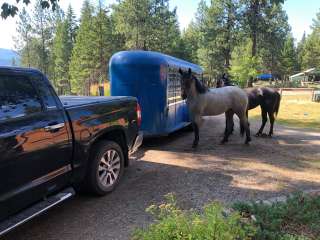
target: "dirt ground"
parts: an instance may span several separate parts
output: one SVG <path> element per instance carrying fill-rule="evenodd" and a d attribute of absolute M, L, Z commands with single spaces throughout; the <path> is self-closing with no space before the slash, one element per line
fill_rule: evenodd
<path fill-rule="evenodd" d="M 276 124 L 274 138 L 254 138 L 249 146 L 243 145 L 244 139 L 239 136 L 239 129 L 236 129 L 228 144 L 219 145 L 224 128 L 224 118 L 220 116 L 205 119 L 204 125 L 200 131 L 200 144 L 196 150 L 191 149 L 193 133 L 184 130 L 165 138 L 160 138 L 146 141 L 137 155 L 137 159 L 132 161 L 122 181 L 116 191 L 106 197 L 98 198 L 78 196 L 71 200 L 23 226 L 6 236 L 5 239 L 30 239 L 34 240 L 47 239 L 128 239 L 133 230 L 137 227 L 144 226 L 153 219 L 144 211 L 149 205 L 162 203 L 164 194 L 171 192 L 176 194 L 179 204 L 184 208 L 200 208 L 206 203 L 216 200 L 228 203 L 239 200 L 252 200 L 265 199 L 298 190 L 320 188 L 320 132 L 281 126 Z M 251 121 L 252 134 L 258 130 L 261 121 Z"/>

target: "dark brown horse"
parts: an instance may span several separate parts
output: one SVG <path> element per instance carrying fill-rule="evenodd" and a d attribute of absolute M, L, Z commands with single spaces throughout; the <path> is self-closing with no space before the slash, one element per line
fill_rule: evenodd
<path fill-rule="evenodd" d="M 270 127 L 269 134 L 270 138 L 273 134 L 273 130 L 274 122 L 280 107 L 281 95 L 275 90 L 271 88 L 265 87 L 256 87 L 252 88 L 248 88 L 244 89 L 247 93 L 249 102 L 247 112 L 248 117 L 248 111 L 255 108 L 260 105 L 261 108 L 262 124 L 259 130 L 256 134 L 256 136 L 263 136 L 263 130 L 267 121 L 269 115 Z M 230 80 L 224 77 L 218 80 L 216 86 L 217 88 L 225 86 L 228 86 L 232 84 Z"/>

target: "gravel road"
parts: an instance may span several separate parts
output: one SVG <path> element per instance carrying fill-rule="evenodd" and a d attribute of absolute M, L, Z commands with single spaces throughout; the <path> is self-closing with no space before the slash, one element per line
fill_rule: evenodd
<path fill-rule="evenodd" d="M 219 116 L 205 119 L 204 125 L 200 131 L 200 144 L 197 150 L 191 150 L 193 133 L 185 130 L 174 134 L 166 138 L 155 139 L 146 141 L 137 155 L 137 159 L 133 160 L 118 188 L 113 193 L 101 198 L 78 196 L 42 215 L 5 236 L 5 240 L 79 240 L 90 240 L 129 239 L 134 228 L 144 226 L 153 219 L 144 211 L 149 205 L 162 203 L 164 194 L 171 192 L 176 194 L 179 205 L 186 209 L 193 208 L 199 208 L 210 201 L 216 200 L 228 203 L 238 200 L 252 200 L 263 199 L 280 195 L 297 190 L 319 188 L 320 184 L 320 132 L 314 132 L 307 130 L 285 127 L 276 125 L 274 138 L 254 138 L 250 146 L 243 145 L 244 139 L 240 138 L 238 128 L 227 145 L 219 145 L 224 127 L 224 118 Z M 260 122 L 251 121 L 251 132 L 257 131 Z"/>

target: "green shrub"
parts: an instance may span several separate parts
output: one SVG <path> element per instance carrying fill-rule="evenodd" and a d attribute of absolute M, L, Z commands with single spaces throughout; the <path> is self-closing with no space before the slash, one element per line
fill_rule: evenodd
<path fill-rule="evenodd" d="M 250 204 L 246 203 L 237 203 L 232 207 L 241 212 L 241 214 L 245 216 L 254 215 L 256 219 L 255 226 L 258 228 L 255 236 L 256 239 L 285 240 L 293 240 L 320 239 L 320 197 L 312 197 L 301 194 L 296 194 L 291 197 L 285 202 L 280 202 L 270 205 L 259 203 L 254 203 Z"/>
<path fill-rule="evenodd" d="M 232 205 L 235 210 L 226 214 L 221 204 L 215 202 L 205 206 L 201 213 L 193 210 L 185 211 L 177 207 L 176 201 L 173 194 L 166 195 L 166 203 L 159 206 L 152 205 L 146 210 L 155 217 L 155 222 L 144 229 L 140 229 L 136 230 L 133 236 L 133 240 L 243 240 L 247 239 L 256 240 L 320 240 L 320 197 L 312 197 L 301 194 L 296 194 L 291 197 L 285 202 L 279 202 L 271 205 L 260 203 L 247 203 L 239 202 Z M 251 216 L 255 216 L 255 221 L 251 220 Z"/>
<path fill-rule="evenodd" d="M 224 212 L 221 204 L 215 202 L 204 207 L 203 212 L 199 213 L 193 210 L 185 211 L 182 210 L 177 207 L 175 197 L 171 194 L 166 195 L 166 203 L 159 206 L 152 205 L 146 210 L 154 216 L 156 221 L 145 229 L 140 229 L 136 230 L 133 236 L 133 240 L 223 240 L 246 239 L 251 239 L 251 237 L 254 233 L 254 228 L 250 226 L 250 224 L 242 222 L 240 216 L 237 212 L 232 213 L 227 216 Z"/>

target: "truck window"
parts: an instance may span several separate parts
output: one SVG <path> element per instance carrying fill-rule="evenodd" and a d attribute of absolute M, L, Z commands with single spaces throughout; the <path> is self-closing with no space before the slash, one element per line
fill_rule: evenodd
<path fill-rule="evenodd" d="M 41 111 L 42 107 L 41 102 L 37 94 L 30 81 L 27 77 L 23 76 L 12 76 L 0 75 L 0 121 L 15 118 L 21 117 Z"/>
<path fill-rule="evenodd" d="M 48 85 L 46 81 L 44 81 L 43 76 L 39 75 L 35 75 L 31 77 L 31 80 L 37 88 L 38 91 L 40 95 L 47 110 L 54 109 L 58 108 L 57 107 L 56 98 L 57 97 L 54 93 L 54 91 L 51 86 L 52 85 Z"/>

